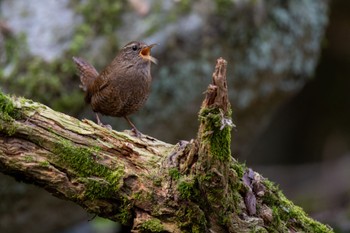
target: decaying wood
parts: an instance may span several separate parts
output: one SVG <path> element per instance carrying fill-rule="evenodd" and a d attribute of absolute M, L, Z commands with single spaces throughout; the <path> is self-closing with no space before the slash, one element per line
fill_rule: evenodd
<path fill-rule="evenodd" d="M 181 141 L 175 145 L 168 144 L 151 137 L 144 135 L 140 138 L 132 137 L 129 132 L 118 132 L 103 128 L 88 120 L 81 121 L 29 100 L 0 95 L 0 172 L 14 176 L 19 180 L 33 183 L 47 190 L 57 197 L 73 201 L 97 215 L 132 226 L 133 232 L 266 232 L 333 232 L 329 228 L 307 217 L 303 211 L 288 201 L 276 187 L 257 173 L 240 164 L 232 158 L 230 150 L 231 130 L 233 124 L 231 118 L 231 110 L 227 94 L 226 61 L 220 57 L 217 62 L 213 76 L 213 83 L 209 85 L 206 95 L 199 113 L 200 124 L 197 138 L 190 141 Z"/>

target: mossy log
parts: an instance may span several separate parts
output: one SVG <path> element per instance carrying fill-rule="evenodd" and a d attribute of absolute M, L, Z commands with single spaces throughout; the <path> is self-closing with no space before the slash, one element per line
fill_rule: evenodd
<path fill-rule="evenodd" d="M 233 158 L 230 151 L 231 131 L 233 124 L 231 118 L 231 108 L 227 97 L 226 74 L 226 61 L 219 57 L 213 75 L 213 82 L 209 86 L 199 113 L 200 124 L 197 138 L 190 141 L 181 141 L 174 146 L 145 135 L 140 138 L 134 137 L 130 131 L 118 132 L 104 128 L 88 120 L 82 121 L 55 111 L 41 104 L 22 98 L 10 97 L 0 92 L 0 171 L 16 178 L 20 181 L 32 183 L 45 189 L 57 197 L 72 201 L 82 206 L 91 213 L 131 226 L 133 232 L 332 232 L 331 228 L 308 217 L 302 209 L 286 199 L 277 187 L 259 174 L 239 163 Z"/>

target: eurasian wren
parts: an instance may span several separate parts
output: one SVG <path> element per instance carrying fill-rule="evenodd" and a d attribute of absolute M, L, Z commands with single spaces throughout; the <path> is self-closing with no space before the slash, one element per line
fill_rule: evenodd
<path fill-rule="evenodd" d="M 140 137 L 140 133 L 135 126 L 130 120 L 128 116 L 141 108 L 145 103 L 149 95 L 151 82 L 151 62 L 156 64 L 157 60 L 150 55 L 151 48 L 156 44 L 148 45 L 141 42 L 133 41 L 124 46 L 119 52 L 112 62 L 99 74 L 94 67 L 82 59 L 77 57 L 72 57 L 77 67 L 81 82 L 81 87 L 85 92 L 85 101 L 91 105 L 92 109 L 96 114 L 98 124 L 102 125 L 98 113 L 105 115 L 119 117 L 124 117 L 130 125 L 137 136 Z"/>

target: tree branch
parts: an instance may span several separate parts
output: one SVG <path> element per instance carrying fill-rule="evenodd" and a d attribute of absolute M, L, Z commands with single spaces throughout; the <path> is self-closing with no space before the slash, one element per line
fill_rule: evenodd
<path fill-rule="evenodd" d="M 57 197 L 73 201 L 82 206 L 89 211 L 103 217 L 132 226 L 134 232 L 249 232 L 253 230 L 261 232 L 277 231 L 282 232 L 333 232 L 330 228 L 311 219 L 298 207 L 296 207 L 270 182 L 257 173 L 234 160 L 231 156 L 230 148 L 232 123 L 230 106 L 227 95 L 226 72 L 226 61 L 220 57 L 217 62 L 213 76 L 213 82 L 209 86 L 199 114 L 200 124 L 197 138 L 189 142 L 181 141 L 174 146 L 143 134 L 141 139 L 132 136 L 127 132 L 117 132 L 103 128 L 88 120 L 81 121 L 53 110 L 43 105 L 22 98 L 10 97 L 0 93 L 0 172 L 14 176 L 19 180 L 35 184 L 47 190 Z"/>

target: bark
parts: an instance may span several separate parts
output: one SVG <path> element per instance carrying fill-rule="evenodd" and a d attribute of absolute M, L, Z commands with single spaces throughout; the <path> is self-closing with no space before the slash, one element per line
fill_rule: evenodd
<path fill-rule="evenodd" d="M 218 58 L 212 82 L 209 86 L 199 113 L 200 124 L 197 138 L 190 141 L 181 141 L 174 146 L 145 135 L 140 138 L 133 137 L 131 132 L 118 132 L 101 127 L 88 120 L 81 121 L 53 110 L 41 104 L 23 98 L 9 97 L 0 93 L 0 171 L 13 176 L 19 180 L 35 184 L 45 189 L 57 197 L 75 202 L 92 213 L 131 226 L 134 232 L 333 232 L 330 228 L 308 217 L 301 208 L 294 206 L 281 192 L 277 187 L 259 174 L 239 163 L 231 155 L 230 147 L 232 122 L 231 117 L 231 109 L 227 95 L 226 72 L 226 60 Z"/>

